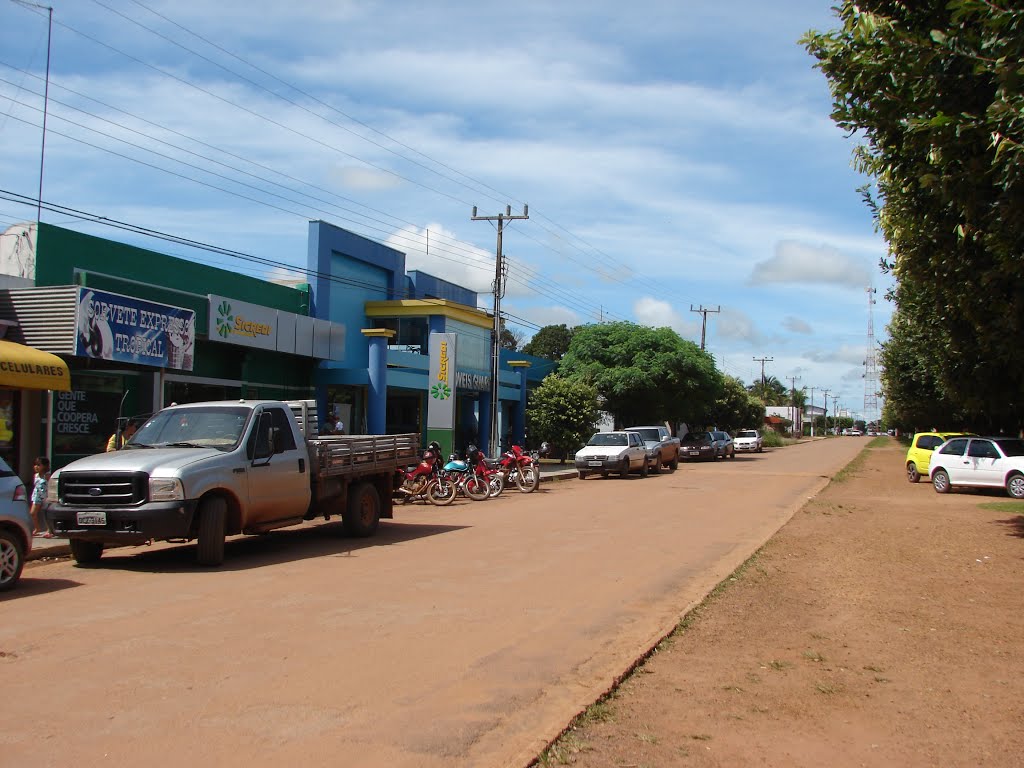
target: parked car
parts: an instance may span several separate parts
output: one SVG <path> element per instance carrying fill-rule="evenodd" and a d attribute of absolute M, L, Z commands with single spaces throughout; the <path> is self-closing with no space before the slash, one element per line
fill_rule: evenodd
<path fill-rule="evenodd" d="M 759 430 L 753 429 L 744 429 L 738 431 L 733 442 L 735 451 L 740 452 L 757 452 L 759 453 L 763 451 L 763 438 Z"/>
<path fill-rule="evenodd" d="M 934 453 L 931 460 L 930 478 L 937 493 L 949 493 L 955 486 L 978 487 L 1002 487 L 1014 499 L 1024 499 L 1024 440 L 1017 438 L 991 437 L 955 437 L 942 444 Z"/>
<path fill-rule="evenodd" d="M 596 432 L 584 447 L 575 454 L 574 463 L 580 479 L 585 479 L 589 474 L 598 473 L 605 477 L 614 471 L 626 478 L 632 471 L 638 471 L 642 477 L 648 477 L 650 462 L 648 458 L 649 453 L 640 434 L 636 432 L 626 431 Z"/>
<path fill-rule="evenodd" d="M 721 431 L 713 431 L 712 434 L 716 450 L 717 457 L 735 459 L 735 450 L 733 438 L 727 432 Z"/>
<path fill-rule="evenodd" d="M 0 458 L 0 591 L 12 590 L 19 581 L 25 561 L 32 548 L 32 533 L 33 527 L 26 490 L 21 480 L 4 460 Z"/>
<path fill-rule="evenodd" d="M 713 460 L 717 458 L 715 439 L 710 432 L 689 432 L 681 439 L 680 450 L 680 458 L 684 460 Z"/>
<path fill-rule="evenodd" d="M 657 475 L 664 466 L 672 473 L 677 469 L 679 460 L 680 439 L 671 435 L 666 426 L 633 426 L 625 429 L 640 434 L 649 452 L 650 471 Z"/>
<path fill-rule="evenodd" d="M 909 482 L 916 483 L 923 477 L 929 477 L 930 463 L 934 450 L 947 440 L 953 437 L 969 435 L 971 433 L 955 432 L 922 432 L 914 435 L 906 455 L 905 462 L 906 472 Z"/>

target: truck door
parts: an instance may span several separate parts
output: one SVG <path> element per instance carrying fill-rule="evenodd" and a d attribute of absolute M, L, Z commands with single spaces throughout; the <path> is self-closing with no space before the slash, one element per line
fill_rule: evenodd
<path fill-rule="evenodd" d="M 308 508 L 310 494 L 310 472 L 308 452 L 304 442 L 297 443 L 290 414 L 281 406 L 266 406 L 255 417 L 247 448 L 247 454 L 250 460 L 247 472 L 250 513 L 247 522 L 258 523 L 302 516 Z"/>

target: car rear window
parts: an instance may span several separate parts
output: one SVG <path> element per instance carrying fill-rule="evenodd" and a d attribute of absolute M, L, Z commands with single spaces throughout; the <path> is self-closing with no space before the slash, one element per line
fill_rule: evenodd
<path fill-rule="evenodd" d="M 756 438 L 757 436 L 756 431 L 750 430 L 742 430 L 737 433 L 737 438 Z"/>
<path fill-rule="evenodd" d="M 1017 438 L 1002 438 L 995 441 L 1006 456 L 1024 456 L 1024 440 Z"/>

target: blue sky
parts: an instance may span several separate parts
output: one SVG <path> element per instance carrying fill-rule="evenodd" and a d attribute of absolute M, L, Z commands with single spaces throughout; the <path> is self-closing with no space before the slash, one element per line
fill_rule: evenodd
<path fill-rule="evenodd" d="M 470 218 L 529 206 L 530 219 L 509 224 L 503 239 L 510 273 L 502 308 L 526 339 L 542 325 L 623 319 L 673 329 L 699 343 L 701 318 L 691 307 L 721 308 L 708 316 L 707 346 L 722 370 L 750 384 L 762 369 L 787 384 L 831 391 L 852 414 L 863 412 L 869 285 L 879 289 L 872 312 L 876 338 L 882 341 L 892 308 L 883 297 L 892 280 L 877 267 L 886 250 L 856 189 L 867 181 L 851 169 L 853 142 L 831 123 L 827 83 L 797 40 L 805 31 L 836 26 L 828 0 L 689 2 L 406 2 L 223 0 L 54 0 L 43 200 L 281 263 L 273 275 L 251 262 L 133 235 L 64 213 L 43 212 L 44 221 L 257 275 L 294 280 L 306 257 L 307 219 L 323 219 L 405 251 L 408 265 L 476 289 L 489 309 L 496 239 L 493 225 Z M 0 58 L 0 188 L 34 199 L 38 193 L 47 13 L 18 0 L 0 0 L 0 27 L 8 32 Z M 0 228 L 35 217 L 35 208 L 0 199 Z"/>

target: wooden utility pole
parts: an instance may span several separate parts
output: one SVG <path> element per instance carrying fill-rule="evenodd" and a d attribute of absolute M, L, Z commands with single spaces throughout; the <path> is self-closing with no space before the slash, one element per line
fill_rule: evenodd
<path fill-rule="evenodd" d="M 713 309 L 709 308 L 705 308 L 702 304 L 699 308 L 694 308 L 691 303 L 690 311 L 702 314 L 702 324 L 700 349 L 705 351 L 706 326 L 708 313 L 716 313 L 720 312 L 720 305 Z"/>
<path fill-rule="evenodd" d="M 758 358 L 754 357 L 753 360 L 761 363 L 761 367 L 762 389 L 764 389 L 766 381 L 765 376 L 765 363 L 769 361 L 773 361 L 773 357 Z"/>
<path fill-rule="evenodd" d="M 522 215 L 511 215 L 511 206 L 507 206 L 505 212 L 494 216 L 477 216 L 477 206 L 472 207 L 471 220 L 497 221 L 497 239 L 495 277 L 493 288 L 494 318 L 492 349 L 490 390 L 491 394 L 490 430 L 488 452 L 488 456 L 495 457 L 500 456 L 499 384 L 500 362 L 500 338 L 501 332 L 500 309 L 500 300 L 503 294 L 504 272 L 502 241 L 504 225 L 506 221 L 529 218 L 528 205 L 524 204 Z"/>

